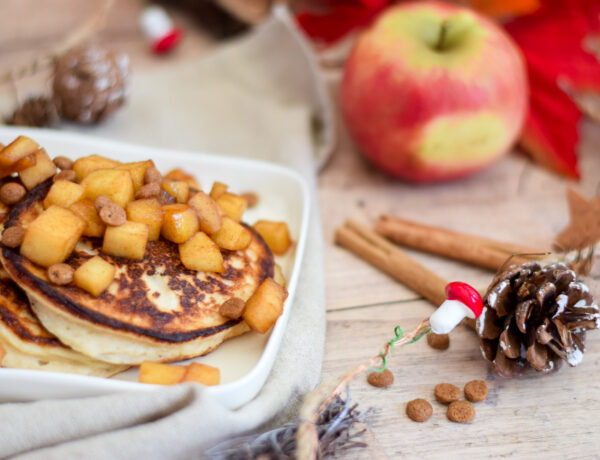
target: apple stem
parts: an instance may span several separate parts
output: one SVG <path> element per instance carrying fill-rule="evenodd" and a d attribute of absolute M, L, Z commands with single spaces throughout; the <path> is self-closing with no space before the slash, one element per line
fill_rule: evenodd
<path fill-rule="evenodd" d="M 443 51 L 447 34 L 448 24 L 448 20 L 446 19 L 447 20 L 443 20 L 441 24 L 437 42 L 435 48 L 438 51 Z"/>

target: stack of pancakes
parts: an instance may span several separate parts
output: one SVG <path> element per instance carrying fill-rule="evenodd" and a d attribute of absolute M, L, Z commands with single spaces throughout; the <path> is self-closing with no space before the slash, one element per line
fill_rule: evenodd
<path fill-rule="evenodd" d="M 246 332 L 249 328 L 241 319 L 233 320 L 219 315 L 219 306 L 233 296 L 246 301 L 265 279 L 273 276 L 274 262 L 272 253 L 259 235 L 248 226 L 253 238 L 249 247 L 242 251 L 223 251 L 225 271 L 219 274 L 188 270 L 181 264 L 177 245 L 163 239 L 148 243 L 143 261 L 101 255 L 116 268 L 115 280 L 97 298 L 73 285 L 59 286 L 49 282 L 45 269 L 29 261 L 16 249 L 1 247 L 0 258 L 4 269 L 0 276 L 0 344 L 5 352 L 1 366 L 108 376 L 145 361 L 176 361 L 206 354 L 228 339 Z M 43 211 L 42 202 L 52 184 L 50 180 L 34 189 L 4 217 L 4 227 L 19 225 L 25 227 Z M 76 268 L 83 262 L 100 252 L 101 239 L 82 237 L 66 263 Z"/>

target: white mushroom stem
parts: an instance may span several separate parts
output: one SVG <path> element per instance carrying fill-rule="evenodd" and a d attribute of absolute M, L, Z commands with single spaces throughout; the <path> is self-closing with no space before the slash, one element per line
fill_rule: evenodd
<path fill-rule="evenodd" d="M 167 14 L 161 7 L 155 6 L 150 6 L 143 10 L 140 17 L 140 25 L 145 35 L 152 40 L 157 40 L 165 36 L 173 30 L 173 24 Z"/>
<path fill-rule="evenodd" d="M 451 331 L 466 317 L 475 318 L 474 312 L 463 303 L 457 300 L 445 300 L 429 318 L 432 332 L 439 334 L 447 334 Z"/>

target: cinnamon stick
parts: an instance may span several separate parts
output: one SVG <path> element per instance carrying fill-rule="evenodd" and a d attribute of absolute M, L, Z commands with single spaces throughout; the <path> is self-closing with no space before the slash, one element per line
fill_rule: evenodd
<path fill-rule="evenodd" d="M 406 220 L 393 216 L 383 215 L 375 223 L 375 231 L 398 244 L 449 258 L 458 260 L 494 271 L 498 270 L 512 255 L 511 263 L 518 264 L 525 263 L 531 259 L 526 256 L 543 253 L 543 251 L 515 244 L 501 242 L 477 236 L 426 225 Z"/>
<path fill-rule="evenodd" d="M 422 265 L 400 249 L 370 229 L 356 222 L 350 220 L 342 227 L 337 230 L 335 236 L 336 243 L 348 249 L 401 282 L 411 289 L 415 291 L 437 306 L 445 300 L 445 288 L 447 281 Z"/>

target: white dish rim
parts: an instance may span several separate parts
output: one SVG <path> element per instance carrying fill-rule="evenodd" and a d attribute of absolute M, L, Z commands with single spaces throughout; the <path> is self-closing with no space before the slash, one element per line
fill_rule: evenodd
<path fill-rule="evenodd" d="M 284 312 L 273 328 L 259 359 L 249 372 L 236 380 L 224 384 L 203 388 L 207 393 L 216 397 L 224 406 L 235 409 L 253 399 L 263 386 L 273 366 L 284 335 L 295 295 L 307 238 L 311 202 L 308 183 L 304 177 L 296 171 L 288 167 L 262 160 L 203 152 L 163 148 L 96 137 L 86 134 L 39 128 L 0 126 L 0 136 L 11 136 L 26 135 L 37 141 L 43 146 L 44 138 L 57 142 L 80 143 L 84 146 L 115 151 L 119 148 L 136 153 L 143 150 L 149 158 L 166 157 L 170 154 L 180 155 L 184 157 L 193 156 L 195 161 L 204 159 L 213 162 L 228 165 L 235 164 L 241 167 L 248 166 L 286 176 L 300 185 L 302 205 L 301 221 L 290 278 L 287 283 L 288 296 L 284 306 Z M 92 392 L 99 394 L 128 391 L 139 391 L 154 390 L 163 386 L 91 376 L 34 370 L 4 368 L 0 368 L 0 384 L 4 376 L 15 380 L 28 379 L 59 385 L 66 383 L 85 386 Z M 234 394 L 256 380 L 262 380 L 256 391 L 242 402 L 230 405 L 224 395 Z"/>

